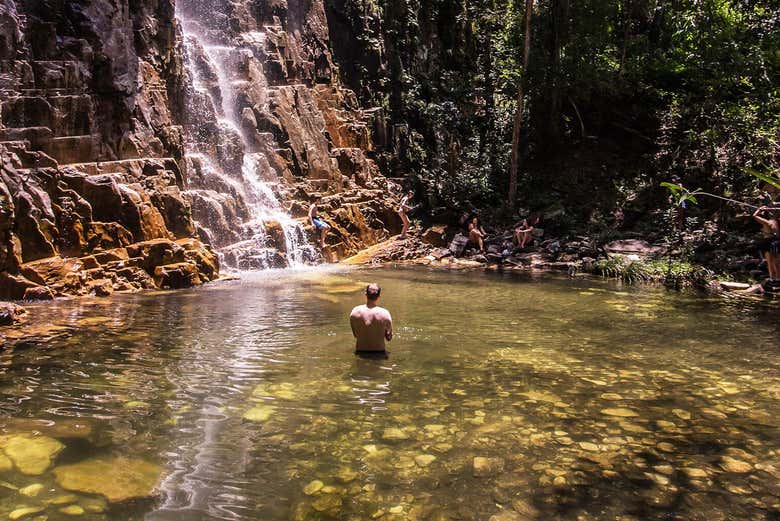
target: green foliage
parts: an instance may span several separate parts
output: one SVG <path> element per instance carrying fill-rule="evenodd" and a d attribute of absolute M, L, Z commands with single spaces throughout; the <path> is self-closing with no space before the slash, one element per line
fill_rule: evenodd
<path fill-rule="evenodd" d="M 593 264 L 593 272 L 608 278 L 615 278 L 629 284 L 648 282 L 663 283 L 677 288 L 687 286 L 705 287 L 713 278 L 715 273 L 707 269 L 688 262 L 678 261 L 670 263 L 664 260 L 649 260 L 631 261 L 619 256 L 606 259 L 600 259 Z"/>
<path fill-rule="evenodd" d="M 344 1 L 355 17 L 380 17 L 387 75 L 373 86 L 395 129 L 393 137 L 393 171 L 412 177 L 416 186 L 426 191 L 435 204 L 502 204 L 506 199 L 512 125 L 518 87 L 525 74 L 525 109 L 521 150 L 521 205 L 539 208 L 572 194 L 563 204 L 571 211 L 577 204 L 605 216 L 626 205 L 637 206 L 637 194 L 645 194 L 654 205 L 659 202 L 647 187 L 676 175 L 686 185 L 746 200 L 756 195 L 761 177 L 747 172 L 780 172 L 780 11 L 772 0 L 682 0 L 671 2 L 624 0 L 536 0 L 532 21 L 533 33 L 529 71 L 521 71 L 524 2 L 516 0 L 388 0 L 384 2 Z M 359 40 L 368 45 L 375 41 L 374 25 L 367 22 Z M 580 197 L 583 187 L 592 188 L 596 197 Z M 677 203 L 696 200 L 695 192 L 688 192 Z"/>
<path fill-rule="evenodd" d="M 666 188 L 671 192 L 675 207 L 685 207 L 686 203 L 698 204 L 696 196 L 701 193 L 701 189 L 698 189 L 692 192 L 680 185 L 667 182 L 663 182 L 659 185 Z"/>

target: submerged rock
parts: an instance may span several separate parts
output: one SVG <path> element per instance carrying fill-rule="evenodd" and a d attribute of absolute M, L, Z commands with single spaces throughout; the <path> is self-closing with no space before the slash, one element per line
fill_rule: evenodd
<path fill-rule="evenodd" d="M 44 485 L 37 483 L 19 489 L 19 494 L 29 497 L 35 497 L 44 489 Z"/>
<path fill-rule="evenodd" d="M 268 420 L 274 412 L 276 408 L 269 406 L 258 406 L 249 410 L 243 415 L 243 419 L 254 422 L 264 422 Z"/>
<path fill-rule="evenodd" d="M 78 505 L 70 505 L 59 509 L 59 513 L 60 512 L 67 515 L 74 516 L 83 515 L 85 512 L 84 508 Z"/>
<path fill-rule="evenodd" d="M 407 440 L 409 437 L 404 431 L 398 428 L 389 428 L 384 430 L 382 437 L 383 440 L 392 441 L 396 441 Z"/>
<path fill-rule="evenodd" d="M 51 465 L 57 454 L 63 449 L 64 445 L 55 439 L 44 436 L 17 435 L 4 438 L 0 438 L 0 446 L 21 473 L 28 475 L 39 475 L 44 473 Z"/>
<path fill-rule="evenodd" d="M 624 408 L 609 408 L 601 410 L 602 414 L 610 416 L 623 417 L 635 417 L 640 416 L 636 412 L 630 409 Z"/>
<path fill-rule="evenodd" d="M 115 503 L 132 499 L 152 497 L 155 486 L 162 472 L 162 467 L 144 460 L 121 457 L 97 457 L 74 464 L 58 467 L 53 470 L 58 485 L 65 489 L 70 491 L 101 495 L 110 502 Z"/>
<path fill-rule="evenodd" d="M 307 495 L 313 495 L 323 489 L 324 485 L 323 481 L 317 480 L 313 480 L 304 487 L 303 492 Z"/>
<path fill-rule="evenodd" d="M 9 513 L 8 518 L 12 521 L 18 520 L 33 514 L 41 513 L 46 508 L 38 506 L 36 507 L 21 507 L 16 509 Z"/>
<path fill-rule="evenodd" d="M 497 458 L 475 457 L 472 462 L 473 468 L 473 473 L 475 477 L 490 477 L 503 471 L 505 462 L 502 458 Z"/>

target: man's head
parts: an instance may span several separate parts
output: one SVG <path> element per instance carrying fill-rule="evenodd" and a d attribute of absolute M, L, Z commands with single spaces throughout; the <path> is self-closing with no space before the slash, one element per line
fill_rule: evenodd
<path fill-rule="evenodd" d="M 366 297 L 368 301 L 375 301 L 379 299 L 381 293 L 381 289 L 379 285 L 375 283 L 370 283 L 366 288 Z"/>

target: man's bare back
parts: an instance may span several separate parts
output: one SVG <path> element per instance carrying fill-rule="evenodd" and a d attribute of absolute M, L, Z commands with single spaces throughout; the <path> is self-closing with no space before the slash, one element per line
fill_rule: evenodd
<path fill-rule="evenodd" d="M 373 351 L 380 352 L 385 351 L 385 341 L 392 340 L 392 318 L 388 310 L 376 305 L 379 295 L 379 287 L 373 284 L 367 288 L 367 304 L 356 306 L 350 314 L 350 323 L 353 334 L 356 339 L 355 351 Z"/>

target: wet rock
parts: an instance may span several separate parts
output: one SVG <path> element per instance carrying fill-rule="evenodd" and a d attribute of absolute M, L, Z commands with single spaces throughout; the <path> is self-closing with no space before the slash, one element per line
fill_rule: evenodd
<path fill-rule="evenodd" d="M 9 471 L 13 469 L 13 463 L 4 453 L 0 452 L 0 473 Z"/>
<path fill-rule="evenodd" d="M 303 490 L 306 495 L 313 495 L 320 491 L 324 487 L 324 483 L 319 480 L 313 480 L 306 485 Z"/>
<path fill-rule="evenodd" d="M 400 441 L 409 439 L 409 435 L 402 430 L 398 428 L 388 428 L 383 431 L 382 439 L 388 441 Z"/>
<path fill-rule="evenodd" d="M 39 483 L 35 483 L 37 484 L 32 484 L 22 488 L 18 490 L 19 494 L 28 497 L 35 497 L 44 489 L 44 485 Z"/>
<path fill-rule="evenodd" d="M 55 439 L 44 436 L 19 435 L 13 436 L 0 437 L 0 447 L 21 473 L 28 475 L 39 475 L 44 473 L 51 465 L 57 454 L 63 449 L 64 445 Z"/>
<path fill-rule="evenodd" d="M 636 412 L 630 409 L 624 408 L 609 408 L 601 410 L 601 413 L 605 415 L 619 417 L 635 417 L 640 416 Z"/>
<path fill-rule="evenodd" d="M 422 455 L 415 456 L 414 460 L 416 464 L 420 467 L 427 467 L 437 459 L 436 456 L 429 454 L 420 454 Z"/>
<path fill-rule="evenodd" d="M 79 516 L 84 514 L 85 512 L 84 508 L 78 505 L 70 505 L 59 509 L 58 511 L 66 515 L 73 516 Z"/>
<path fill-rule="evenodd" d="M 268 420 L 275 412 L 275 407 L 262 405 L 264 406 L 260 406 L 254 407 L 246 412 L 242 417 L 246 420 L 254 422 L 264 422 Z"/>
<path fill-rule="evenodd" d="M 318 512 L 330 512 L 337 511 L 341 508 L 342 500 L 339 496 L 331 494 L 322 494 L 312 502 L 312 508 Z"/>
<path fill-rule="evenodd" d="M 37 506 L 35 507 L 24 507 L 18 508 L 12 511 L 8 514 L 8 518 L 12 521 L 18 520 L 44 511 L 45 507 Z"/>
<path fill-rule="evenodd" d="M 58 485 L 66 490 L 88 494 L 94 494 L 103 496 L 111 503 L 121 502 L 134 499 L 151 497 L 163 470 L 161 466 L 142 460 L 123 457 L 97 457 L 73 464 L 57 467 L 53 471 Z"/>
<path fill-rule="evenodd" d="M 749 463 L 734 458 L 729 456 L 723 456 L 721 459 L 720 465 L 726 472 L 739 473 L 741 474 L 750 472 L 753 470 L 753 466 Z"/>
<path fill-rule="evenodd" d="M 12 303 L 0 302 L 0 326 L 11 325 L 17 322 L 23 314 L 27 311 L 22 307 Z"/>
<path fill-rule="evenodd" d="M 516 512 L 506 510 L 499 513 L 492 515 L 489 519 L 489 521 L 523 521 L 528 518 L 525 518 Z"/>
<path fill-rule="evenodd" d="M 505 463 L 504 459 L 500 458 L 474 457 L 472 462 L 473 474 L 476 477 L 490 477 L 499 474 L 503 471 Z"/>

